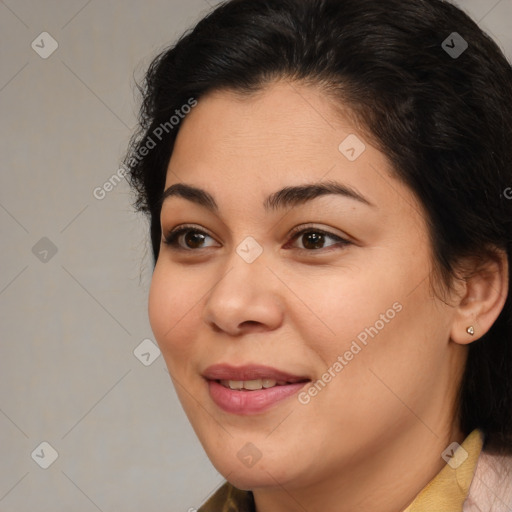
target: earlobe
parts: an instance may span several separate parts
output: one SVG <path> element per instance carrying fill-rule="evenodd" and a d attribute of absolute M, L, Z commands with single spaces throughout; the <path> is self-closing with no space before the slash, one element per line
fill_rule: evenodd
<path fill-rule="evenodd" d="M 506 300 L 508 291 L 509 272 L 507 254 L 499 249 L 495 254 L 483 263 L 476 263 L 465 279 L 465 285 L 456 305 L 456 312 L 452 326 L 450 336 L 451 340 L 460 344 L 468 344 L 479 339 L 487 333 L 498 317 L 502 310 Z"/>

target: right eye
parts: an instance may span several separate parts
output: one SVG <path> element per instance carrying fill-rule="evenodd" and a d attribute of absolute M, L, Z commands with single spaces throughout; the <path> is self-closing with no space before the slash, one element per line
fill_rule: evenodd
<path fill-rule="evenodd" d="M 192 251 L 196 249 L 200 249 L 204 247 L 212 247 L 203 245 L 206 238 L 213 238 L 204 231 L 191 226 L 182 226 L 172 230 L 164 236 L 163 242 L 174 250 Z"/>

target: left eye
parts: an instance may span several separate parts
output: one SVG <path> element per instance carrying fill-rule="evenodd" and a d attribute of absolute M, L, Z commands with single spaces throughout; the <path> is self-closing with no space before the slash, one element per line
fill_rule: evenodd
<path fill-rule="evenodd" d="M 204 245 L 205 240 L 212 237 L 205 232 L 196 228 L 183 226 L 172 231 L 166 235 L 163 241 L 165 244 L 176 250 L 187 250 L 189 251 L 213 246 Z M 326 248 L 325 243 L 326 239 L 331 239 L 336 241 L 326 247 L 332 247 L 333 245 L 344 246 L 349 244 L 348 241 L 334 234 L 315 228 L 303 229 L 292 234 L 292 241 L 298 240 L 302 240 L 303 247 L 298 247 L 298 251 L 305 251 L 309 252 L 316 251 Z"/>
<path fill-rule="evenodd" d="M 325 248 L 324 244 L 326 239 L 329 238 L 337 242 L 326 247 L 330 247 L 336 245 L 343 246 L 348 244 L 348 241 L 338 236 L 328 232 L 314 228 L 310 228 L 308 229 L 304 229 L 296 233 L 292 238 L 292 240 L 302 240 L 303 248 L 299 248 L 299 250 L 304 251 L 320 250 Z M 322 244 L 322 248 L 318 246 Z"/>

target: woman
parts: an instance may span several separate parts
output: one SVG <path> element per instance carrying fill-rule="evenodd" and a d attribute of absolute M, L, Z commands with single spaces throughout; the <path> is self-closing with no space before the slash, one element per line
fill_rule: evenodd
<path fill-rule="evenodd" d="M 139 210 L 149 214 L 155 267 L 149 297 L 149 319 L 183 407 L 210 460 L 227 481 L 199 511 L 343 511 L 389 512 L 510 510 L 512 506 L 512 304 L 509 291 L 512 244 L 512 169 L 512 70 L 497 46 L 462 11 L 441 0 L 232 0 L 222 4 L 151 64 L 144 83 L 140 130 L 126 159 Z"/>

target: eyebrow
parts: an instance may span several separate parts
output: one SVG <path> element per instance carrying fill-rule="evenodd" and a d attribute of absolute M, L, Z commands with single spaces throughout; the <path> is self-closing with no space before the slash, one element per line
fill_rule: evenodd
<path fill-rule="evenodd" d="M 368 206 L 374 207 L 376 206 L 353 188 L 334 181 L 324 181 L 302 185 L 285 187 L 271 194 L 264 200 L 263 204 L 265 211 L 282 209 L 282 208 L 301 205 L 323 195 L 340 195 L 360 202 Z M 187 200 L 204 207 L 213 212 L 218 212 L 219 208 L 213 196 L 208 192 L 198 187 L 183 183 L 177 183 L 168 187 L 164 192 L 160 201 L 160 206 L 166 200 L 172 197 L 180 197 Z"/>

